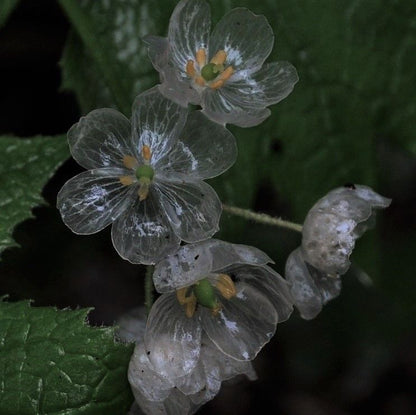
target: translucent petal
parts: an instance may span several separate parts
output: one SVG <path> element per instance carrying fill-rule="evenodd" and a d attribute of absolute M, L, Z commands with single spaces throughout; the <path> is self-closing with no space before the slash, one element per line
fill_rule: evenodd
<path fill-rule="evenodd" d="M 273 304 L 277 312 L 279 322 L 287 320 L 290 316 L 293 310 L 293 299 L 290 293 L 290 288 L 288 283 L 276 272 L 268 266 L 257 266 L 245 264 L 242 265 L 232 266 L 222 271 L 226 274 L 230 275 L 238 281 L 242 281 L 257 289 L 259 291 Z"/>
<path fill-rule="evenodd" d="M 179 303 L 176 297 L 176 293 L 162 295 L 154 304 L 149 315 L 145 337 L 145 346 L 150 360 L 158 373 L 170 379 L 174 380 L 179 377 L 186 375 L 192 371 L 198 362 L 201 344 L 201 327 L 195 315 L 193 318 L 186 317 L 183 307 Z"/>
<path fill-rule="evenodd" d="M 146 353 L 146 351 L 143 343 L 141 343 L 136 345 L 133 355 L 131 358 L 128 370 L 128 379 L 130 384 L 133 389 L 138 389 L 145 399 L 153 401 L 163 401 L 168 397 L 174 385 L 170 380 L 156 372 Z"/>
<path fill-rule="evenodd" d="M 237 148 L 235 138 L 228 130 L 216 123 L 209 120 L 199 111 L 195 111 L 190 114 L 180 138 L 173 149 L 166 157 L 161 160 L 160 165 L 163 174 L 167 175 L 176 172 L 196 178 L 204 179 L 214 177 L 222 173 L 234 164 L 237 156 Z"/>
<path fill-rule="evenodd" d="M 126 169 L 110 168 L 104 168 L 91 170 L 81 173 L 66 182 L 58 194 L 57 201 L 57 207 L 60 211 L 64 223 L 74 232 L 78 234 L 92 234 L 101 230 L 110 224 L 127 208 L 128 204 L 133 203 L 132 194 L 134 191 L 135 186 L 123 186 L 118 178 L 127 174 Z"/>
<path fill-rule="evenodd" d="M 341 279 L 337 276 L 331 277 L 315 269 L 311 273 L 311 269 L 305 262 L 302 253 L 301 248 L 296 248 L 289 256 L 286 263 L 285 272 L 285 276 L 291 287 L 291 293 L 295 301 L 295 305 L 304 319 L 312 319 L 321 311 L 322 305 L 339 295 L 341 288 Z"/>
<path fill-rule="evenodd" d="M 221 203 L 215 191 L 207 184 L 203 182 L 185 182 L 163 181 L 159 180 L 155 188 L 158 192 L 162 206 L 176 234 L 183 240 L 187 242 L 195 242 L 209 238 L 219 230 L 218 224 L 222 209 Z"/>
<path fill-rule="evenodd" d="M 220 50 L 224 50 L 227 54 L 226 65 L 232 65 L 236 71 L 243 69 L 251 69 L 255 70 L 261 67 L 265 60 L 269 55 L 273 47 L 274 37 L 272 29 L 264 16 L 260 16 L 256 15 L 244 8 L 235 8 L 228 13 L 219 21 L 212 34 L 210 44 L 210 54 L 212 55 Z"/>
<path fill-rule="evenodd" d="M 214 89 L 207 88 L 203 91 L 202 98 L 202 102 L 203 114 L 207 116 L 210 119 L 220 124 L 233 124 L 242 127 L 252 127 L 257 125 L 264 121 L 271 113 L 269 109 L 265 108 L 254 108 L 245 103 L 237 97 L 234 101 L 230 101 L 229 98 L 224 95 L 223 88 L 214 90 Z"/>
<path fill-rule="evenodd" d="M 211 17 L 209 4 L 203 0 L 181 0 L 175 8 L 170 20 L 168 35 L 171 55 L 175 66 L 179 68 L 185 72 L 186 64 L 188 60 L 195 60 L 195 54 L 200 48 L 207 49 L 209 36 L 211 25 Z"/>
<path fill-rule="evenodd" d="M 121 257 L 133 263 L 153 264 L 165 256 L 175 251 L 180 244 L 180 240 L 175 234 L 162 208 L 158 199 L 151 188 L 149 193 L 146 199 L 140 202 L 136 192 L 135 198 L 130 205 L 114 223 L 112 229 L 112 240 L 115 248 Z"/>
<path fill-rule="evenodd" d="M 148 47 L 148 51 L 149 57 L 155 69 L 159 71 L 163 69 L 168 63 L 169 59 L 169 44 L 167 38 L 162 37 L 158 36 L 146 35 L 148 36 L 143 37 L 143 41 L 146 45 Z"/>
<path fill-rule="evenodd" d="M 146 308 L 142 306 L 133 309 L 124 314 L 117 320 L 116 325 L 116 335 L 118 339 L 124 342 L 129 343 L 133 342 L 138 343 L 142 342 L 145 330 L 146 322 L 147 318 L 146 313 Z"/>
<path fill-rule="evenodd" d="M 156 289 L 160 292 L 168 292 L 194 283 L 208 274 L 219 271 L 234 264 L 256 264 L 263 265 L 269 262 L 273 262 L 266 254 L 256 248 L 244 245 L 234 244 L 214 239 L 210 239 L 202 242 L 183 246 L 174 254 L 164 259 L 156 265 L 153 278 Z"/>
<path fill-rule="evenodd" d="M 82 166 L 87 169 L 92 169 L 100 167 L 123 167 L 123 156 L 128 155 L 132 155 L 131 132 L 131 128 L 130 121 L 121 113 L 113 109 L 104 108 L 95 110 L 80 119 L 80 121 L 72 126 L 68 133 L 68 140 L 72 156 Z"/>
<path fill-rule="evenodd" d="M 229 300 L 222 301 L 223 307 L 216 317 L 211 311 L 205 308 L 201 308 L 201 316 L 203 328 L 209 337 L 220 350 L 231 357 L 238 360 L 253 360 L 260 350 L 271 338 L 276 330 L 277 318 L 278 318 L 276 310 L 266 297 L 254 288 L 244 283 L 236 284 L 237 292 L 237 296 Z"/>
<path fill-rule="evenodd" d="M 240 102 L 244 107 L 256 109 L 260 109 L 279 102 L 288 96 L 292 91 L 299 79 L 296 70 L 293 65 L 287 62 L 275 62 L 265 65 L 258 71 L 249 76 L 245 76 L 241 79 L 228 82 L 221 88 L 221 93 L 228 102 Z"/>
<path fill-rule="evenodd" d="M 132 113 L 133 141 L 135 144 L 137 154 L 141 155 L 144 144 L 149 147 L 152 155 L 151 164 L 155 165 L 159 159 L 165 155 L 176 142 L 185 124 L 187 116 L 187 109 L 180 106 L 167 99 L 159 92 L 158 87 L 153 88 L 137 96 L 133 104 Z"/>

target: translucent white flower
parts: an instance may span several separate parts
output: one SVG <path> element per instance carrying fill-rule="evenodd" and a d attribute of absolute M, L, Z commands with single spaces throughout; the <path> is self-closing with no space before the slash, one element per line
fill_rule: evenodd
<path fill-rule="evenodd" d="M 221 208 L 221 204 L 214 190 L 202 180 L 217 176 L 229 168 L 235 161 L 237 151 L 234 136 L 224 128 L 208 120 L 197 110 L 188 116 L 187 110 L 163 97 L 155 87 L 137 97 L 133 105 L 131 122 L 122 114 L 112 109 L 101 109 L 92 111 L 69 130 L 68 139 L 72 155 L 78 163 L 89 170 L 69 180 L 59 192 L 57 204 L 66 225 L 74 232 L 80 234 L 93 234 L 112 224 L 112 239 L 114 246 L 120 255 L 131 262 L 149 264 L 176 250 L 181 241 L 192 242 L 207 239 L 217 231 Z"/>
<path fill-rule="evenodd" d="M 314 318 L 321 310 L 323 305 L 338 295 L 341 289 L 341 281 L 340 276 L 346 273 L 351 264 L 349 258 L 355 245 L 355 241 L 368 229 L 374 225 L 375 219 L 375 211 L 390 206 L 391 200 L 379 195 L 370 188 L 362 185 L 347 185 L 347 186 L 333 190 L 317 202 L 308 213 L 303 226 L 301 247 L 292 252 L 287 261 L 286 266 L 285 276 L 291 285 L 291 292 L 302 317 L 306 319 Z"/>
<path fill-rule="evenodd" d="M 156 265 L 153 278 L 157 291 L 164 293 L 154 304 L 149 316 L 144 342 L 150 360 L 158 372 L 169 378 L 177 378 L 189 374 L 197 365 L 201 351 L 201 339 L 205 334 L 221 352 L 236 360 L 245 361 L 252 360 L 273 335 L 278 322 L 286 320 L 292 311 L 292 301 L 286 281 L 265 264 L 272 261 L 267 255 L 255 248 L 242 245 L 236 245 L 216 240 L 209 240 L 203 242 L 181 247 L 176 254 L 168 257 Z M 160 339 L 164 335 L 171 346 L 167 349 L 160 347 Z"/>
<path fill-rule="evenodd" d="M 128 376 L 136 401 L 141 410 L 135 404 L 131 410 L 131 414 L 176 414 L 181 415 L 194 413 L 201 405 L 214 398 L 220 389 L 222 382 L 240 375 L 246 375 L 251 381 L 257 378 L 251 362 L 241 362 L 230 358 L 218 350 L 206 336 L 201 343 L 201 351 L 199 359 L 195 367 L 188 375 L 177 378 L 172 377 L 168 378 L 158 373 L 150 361 L 143 345 L 144 326 L 146 322 L 145 307 L 140 307 L 122 316 L 118 322 L 118 337 L 123 341 L 135 341 L 137 344 L 129 365 Z M 159 349 L 170 348 L 169 338 L 163 336 L 159 339 L 160 343 Z"/>
<path fill-rule="evenodd" d="M 167 97 L 184 106 L 190 103 L 202 106 L 204 114 L 216 122 L 223 124 L 229 123 L 244 127 L 251 127 L 260 123 L 270 115 L 270 111 L 267 107 L 280 101 L 289 95 L 298 79 L 295 68 L 289 62 L 274 62 L 262 65 L 273 49 L 274 37 L 272 29 L 264 16 L 258 16 L 244 8 L 233 9 L 220 20 L 211 34 L 211 18 L 209 4 L 203 0 L 182 0 L 177 5 L 170 19 L 168 37 L 147 36 L 143 39 L 148 45 L 150 58 L 155 68 L 159 71 L 162 83 L 160 90 Z"/>

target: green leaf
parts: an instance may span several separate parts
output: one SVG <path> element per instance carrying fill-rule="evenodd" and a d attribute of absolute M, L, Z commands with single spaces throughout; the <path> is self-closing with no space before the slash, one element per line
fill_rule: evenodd
<path fill-rule="evenodd" d="M 11 303 L 0 301 L 0 379 L 2 379 L 0 391 L 0 413 L 10 415 L 78 415 L 100 415 L 104 414 L 125 415 L 132 402 L 132 398 L 126 374 L 128 364 L 132 351 L 132 346 L 126 346 L 115 342 L 113 328 L 91 328 L 85 322 L 89 309 L 73 310 L 60 310 L 50 307 L 30 307 L 29 301 Z"/>
<path fill-rule="evenodd" d="M 0 0 L 0 28 L 4 24 L 11 13 L 17 5 L 19 1 L 20 0 Z"/>
<path fill-rule="evenodd" d="M 32 208 L 45 202 L 40 193 L 46 183 L 56 170 L 69 156 L 67 141 L 65 136 L 49 137 L 37 137 L 30 139 L 22 139 L 4 136 L 0 138 L 0 253 L 6 248 L 17 245 L 12 236 L 13 229 L 20 222 L 33 216 L 31 212 Z"/>

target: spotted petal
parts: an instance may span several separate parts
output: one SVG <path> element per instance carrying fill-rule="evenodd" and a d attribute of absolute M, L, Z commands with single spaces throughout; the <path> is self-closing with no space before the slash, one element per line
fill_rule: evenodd
<path fill-rule="evenodd" d="M 222 302 L 223 307 L 217 316 L 213 315 L 211 310 L 204 308 L 201 311 L 202 324 L 203 328 L 209 337 L 220 350 L 234 359 L 247 361 L 254 359 L 260 350 L 271 338 L 275 331 L 278 317 L 275 309 L 268 299 L 262 294 L 254 288 L 244 283 L 236 283 L 237 294 L 234 298 Z"/>
<path fill-rule="evenodd" d="M 171 226 L 156 196 L 151 190 L 147 198 L 140 202 L 137 195 L 130 205 L 114 223 L 112 229 L 112 239 L 114 246 L 121 257 L 128 260 L 133 263 L 151 264 L 156 262 L 164 256 L 176 250 L 179 245 L 180 241 L 173 231 Z"/>
<path fill-rule="evenodd" d="M 158 192 L 161 204 L 176 234 L 183 240 L 187 242 L 195 242 L 209 238 L 219 230 L 218 224 L 222 208 L 221 203 L 216 193 L 207 183 L 201 182 L 158 181 L 157 186 L 155 182 L 155 188 Z"/>
<path fill-rule="evenodd" d="M 149 146 L 151 153 L 151 165 L 157 164 L 158 160 L 166 154 L 176 142 L 185 124 L 187 116 L 187 109 L 180 106 L 162 96 L 157 87 L 153 88 L 137 96 L 133 105 L 132 116 L 133 140 L 136 152 L 139 158 L 141 157 L 142 149 L 144 145 Z"/>
<path fill-rule="evenodd" d="M 188 318 L 179 303 L 176 297 L 176 293 L 169 293 L 161 296 L 154 304 L 149 315 L 144 342 L 149 359 L 158 373 L 170 379 L 174 380 L 179 377 L 189 374 L 195 367 L 198 361 L 200 355 L 201 341 L 201 327 L 196 316 L 193 318 Z"/>
<path fill-rule="evenodd" d="M 168 38 L 172 57 L 175 67 L 182 69 L 185 74 L 186 64 L 188 60 L 195 60 L 195 55 L 198 50 L 202 48 L 207 49 L 209 36 L 211 25 L 211 16 L 209 4 L 203 0 L 183 0 L 178 3 L 171 17 L 169 27 Z"/>
<path fill-rule="evenodd" d="M 222 173 L 234 164 L 237 156 L 237 148 L 235 138 L 228 130 L 216 123 L 209 120 L 199 111 L 193 111 L 189 117 L 180 138 L 168 156 L 161 160 L 160 165 L 165 175 L 173 174 L 176 172 L 195 178 L 205 179 L 214 177 Z"/>
<path fill-rule="evenodd" d="M 123 157 L 126 155 L 131 155 L 132 150 L 131 139 L 131 127 L 130 122 L 124 115 L 113 109 L 104 108 L 95 110 L 80 119 L 80 121 L 72 126 L 68 133 L 68 140 L 72 156 L 82 166 L 87 169 L 92 169 L 102 167 L 123 167 Z"/>
<path fill-rule="evenodd" d="M 227 54 L 226 65 L 232 65 L 235 71 L 244 70 L 254 71 L 261 67 L 273 48 L 274 36 L 272 29 L 264 16 L 259 16 L 254 14 L 247 9 L 243 8 L 236 8 L 227 13 L 219 22 L 212 33 L 210 45 L 210 53 L 214 54 L 219 50 L 224 50 Z"/>
<path fill-rule="evenodd" d="M 78 234 L 92 234 L 101 230 L 110 224 L 125 210 L 127 206 L 132 200 L 132 193 L 135 189 L 131 186 L 123 186 L 118 178 L 125 175 L 127 170 L 114 168 L 104 168 L 86 171 L 74 177 L 67 182 L 60 191 L 57 198 L 57 206 L 60 211 L 64 223 L 74 232 Z"/>

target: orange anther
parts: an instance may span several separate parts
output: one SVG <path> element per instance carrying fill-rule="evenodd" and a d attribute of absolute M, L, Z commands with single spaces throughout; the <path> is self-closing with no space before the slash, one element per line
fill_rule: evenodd
<path fill-rule="evenodd" d="M 145 178 L 143 180 L 143 178 L 139 180 L 140 186 L 138 191 L 139 201 L 143 201 L 144 200 L 148 197 L 150 185 L 150 180 Z"/>
<path fill-rule="evenodd" d="M 120 182 L 125 186 L 131 185 L 134 181 L 134 178 L 131 176 L 123 176 L 119 177 Z"/>
<path fill-rule="evenodd" d="M 134 169 L 138 167 L 139 165 L 137 159 L 132 156 L 127 155 L 123 157 L 123 163 L 126 168 Z"/>
<path fill-rule="evenodd" d="M 185 288 L 181 288 L 176 291 L 176 295 L 179 303 L 184 306 L 185 310 L 185 313 L 188 318 L 191 318 L 194 314 L 196 309 L 197 301 L 196 297 L 192 291 L 189 296 L 188 291 L 189 287 L 183 287 Z"/>
<path fill-rule="evenodd" d="M 145 145 L 143 145 L 142 150 L 142 154 L 143 158 L 145 161 L 149 161 L 151 158 L 151 151 L 149 146 Z"/>
<path fill-rule="evenodd" d="M 206 63 L 206 53 L 205 49 L 201 48 L 196 53 L 196 60 L 200 68 L 202 68 Z"/>
<path fill-rule="evenodd" d="M 214 89 L 218 89 L 222 87 L 224 85 L 224 81 L 220 79 L 221 80 L 218 80 L 210 84 L 210 88 Z"/>
<path fill-rule="evenodd" d="M 200 86 L 202 87 L 206 85 L 206 83 L 203 77 L 201 76 L 195 78 L 195 83 Z"/>
<path fill-rule="evenodd" d="M 234 71 L 234 70 L 232 66 L 229 66 L 220 74 L 219 79 L 225 81 L 226 81 L 233 75 Z"/>
<path fill-rule="evenodd" d="M 219 291 L 224 298 L 228 300 L 236 296 L 237 293 L 234 282 L 232 281 L 231 277 L 226 274 L 220 274 L 217 279 L 216 286 Z"/>
<path fill-rule="evenodd" d="M 210 62 L 217 65 L 222 65 L 225 63 L 227 56 L 226 52 L 223 50 L 221 50 L 217 52 L 211 60 Z"/>
<path fill-rule="evenodd" d="M 194 61 L 192 60 L 188 60 L 186 66 L 186 72 L 188 76 L 193 77 L 195 76 L 195 70 Z"/>

